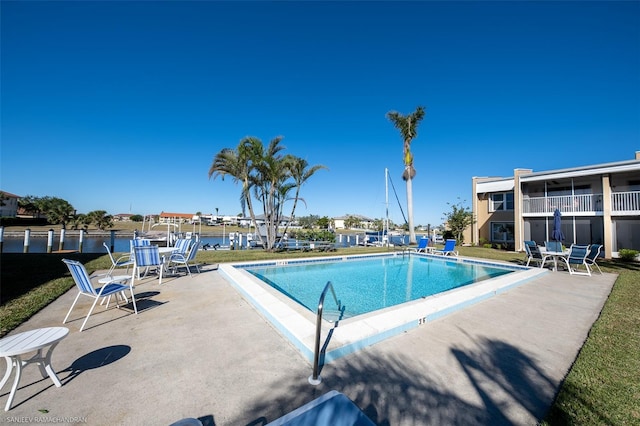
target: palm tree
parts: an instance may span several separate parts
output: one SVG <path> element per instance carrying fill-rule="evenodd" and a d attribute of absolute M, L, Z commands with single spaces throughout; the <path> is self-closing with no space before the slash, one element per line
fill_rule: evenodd
<path fill-rule="evenodd" d="M 113 217 L 107 214 L 107 212 L 103 210 L 97 210 L 88 213 L 87 218 L 89 222 L 95 224 L 98 229 L 103 230 L 113 227 Z"/>
<path fill-rule="evenodd" d="M 305 200 L 299 196 L 302 185 L 313 175 L 318 171 L 322 169 L 327 169 L 327 167 L 323 165 L 316 165 L 309 167 L 308 162 L 304 159 L 290 155 L 288 158 L 288 162 L 289 170 L 295 184 L 295 195 L 293 199 L 293 206 L 284 233 L 286 233 L 291 222 L 295 216 L 295 212 L 297 205 L 297 203 L 300 199 L 304 204 Z"/>
<path fill-rule="evenodd" d="M 256 221 L 254 216 L 250 193 L 250 169 L 251 165 L 249 159 L 250 153 L 246 146 L 251 144 L 253 138 L 243 138 L 236 149 L 224 148 L 215 156 L 208 173 L 208 178 L 215 178 L 220 175 L 223 181 L 226 175 L 231 176 L 235 183 L 241 182 L 242 186 L 240 200 L 243 218 L 246 214 L 246 207 L 248 206 L 252 220 Z"/>
<path fill-rule="evenodd" d="M 267 178 L 268 172 L 268 162 L 274 162 L 278 152 L 285 148 L 279 145 L 281 138 L 276 138 L 272 140 L 266 152 L 260 139 L 252 137 L 246 137 L 240 141 L 236 149 L 225 148 L 216 155 L 209 170 L 209 178 L 221 176 L 223 180 L 225 176 L 230 175 L 236 183 L 241 181 L 242 187 L 240 200 L 242 212 L 242 217 L 246 217 L 246 211 L 248 207 L 250 219 L 256 224 L 256 217 L 252 200 L 252 190 L 258 201 L 262 202 L 265 213 L 265 221 L 270 220 L 268 197 L 268 184 L 271 180 Z M 264 244 L 263 237 L 258 226 L 256 232 L 259 241 Z"/>
<path fill-rule="evenodd" d="M 294 205 L 294 212 L 297 199 L 299 199 L 300 186 L 316 171 L 325 166 L 315 166 L 308 168 L 307 162 L 291 155 L 282 155 L 281 151 L 285 148 L 280 143 L 283 137 L 275 137 L 265 149 L 260 139 L 249 137 L 241 140 L 236 150 L 225 148 L 217 154 L 209 170 L 209 177 L 224 176 L 229 175 L 237 182 L 242 182 L 241 204 L 244 216 L 245 206 L 249 207 L 249 212 L 252 221 L 256 224 L 256 219 L 252 200 L 259 202 L 263 207 L 265 227 L 264 231 L 257 227 L 256 231 L 257 239 L 268 249 L 273 249 L 277 241 L 277 230 L 283 215 L 285 203 L 291 199 L 290 194 L 295 188 Z"/>
<path fill-rule="evenodd" d="M 251 159 L 252 163 L 251 184 L 256 199 L 260 201 L 263 207 L 266 237 L 266 247 L 271 249 L 275 245 L 277 234 L 277 229 L 280 222 L 283 205 L 287 195 L 291 188 L 287 181 L 289 177 L 289 171 L 287 157 L 280 154 L 284 147 L 280 143 L 283 137 L 277 137 L 270 141 L 266 151 L 262 145 L 251 147 L 252 153 Z M 261 229 L 257 227 L 256 231 L 262 242 Z"/>
<path fill-rule="evenodd" d="M 417 136 L 417 128 L 420 121 L 424 118 L 425 112 L 423 106 L 418 106 L 414 112 L 405 116 L 395 111 L 391 111 L 387 113 L 387 117 L 400 132 L 404 143 L 403 153 L 404 163 L 404 169 L 402 177 L 406 182 L 407 198 L 408 222 L 410 237 L 410 244 L 416 244 L 415 230 L 413 223 L 412 179 L 415 177 L 416 171 L 413 165 L 413 156 L 410 149 L 412 140 Z"/>

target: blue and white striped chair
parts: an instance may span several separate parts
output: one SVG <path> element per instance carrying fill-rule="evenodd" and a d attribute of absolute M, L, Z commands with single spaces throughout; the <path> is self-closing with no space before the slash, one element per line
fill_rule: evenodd
<path fill-rule="evenodd" d="M 184 256 L 186 256 L 190 245 L 192 241 L 191 239 L 183 238 L 176 240 L 176 242 L 173 248 L 174 248 L 173 253 L 172 251 L 171 255 L 176 254 L 180 254 Z"/>
<path fill-rule="evenodd" d="M 162 284 L 162 280 L 164 268 L 164 259 L 160 257 L 158 246 L 152 245 L 147 246 L 133 247 L 134 253 L 135 266 L 132 276 L 132 282 L 136 275 L 137 268 L 148 268 L 155 266 L 158 270 L 159 280 L 159 284 Z"/>
<path fill-rule="evenodd" d="M 84 266 L 78 261 L 62 259 L 69 269 L 76 285 L 79 291 L 70 309 L 64 319 L 62 324 L 66 323 L 69 316 L 80 296 L 83 295 L 95 299 L 80 329 L 82 331 L 98 300 L 104 297 L 116 296 L 116 302 L 118 299 L 118 294 L 126 290 L 130 291 L 133 305 L 135 313 L 137 314 L 137 307 L 131 283 L 125 284 L 124 282 L 129 281 L 128 276 L 125 280 L 121 277 L 109 282 L 98 288 L 94 287 L 88 274 Z"/>
<path fill-rule="evenodd" d="M 138 238 L 134 238 L 136 239 L 130 240 L 130 257 L 134 262 L 135 265 L 135 259 L 134 248 L 137 247 L 147 246 L 151 246 L 151 241 L 148 239 Z M 134 266 L 134 270 L 137 274 L 137 278 L 140 279 L 140 272 L 138 268 Z M 147 272 L 146 270 L 145 273 Z"/>
<path fill-rule="evenodd" d="M 169 259 L 169 265 L 175 264 L 174 269 L 176 269 L 181 266 L 185 267 L 189 275 L 192 276 L 190 271 L 190 267 L 189 262 L 195 259 L 200 245 L 200 241 L 195 241 L 191 246 L 187 254 L 172 253 Z M 194 265 L 198 273 L 200 273 L 199 266 L 194 263 L 193 267 Z"/>

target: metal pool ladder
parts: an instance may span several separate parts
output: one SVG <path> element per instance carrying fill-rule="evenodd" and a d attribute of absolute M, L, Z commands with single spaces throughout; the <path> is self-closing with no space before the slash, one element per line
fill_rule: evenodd
<path fill-rule="evenodd" d="M 331 282 L 328 281 L 323 290 L 320 297 L 317 312 L 316 327 L 315 344 L 313 368 L 313 374 L 308 379 L 309 383 L 313 385 L 317 385 L 321 383 L 321 378 L 319 375 L 319 367 L 320 345 L 321 326 L 325 296 L 328 290 L 330 289 L 339 311 L 342 309 L 341 303 L 337 298 L 335 291 Z"/>

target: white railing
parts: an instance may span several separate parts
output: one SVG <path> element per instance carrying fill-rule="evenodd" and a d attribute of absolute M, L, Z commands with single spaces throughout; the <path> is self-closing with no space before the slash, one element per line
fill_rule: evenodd
<path fill-rule="evenodd" d="M 627 192 L 616 192 L 611 194 L 611 198 L 612 212 L 635 212 L 640 214 L 640 191 L 631 191 Z"/>
<path fill-rule="evenodd" d="M 553 213 L 557 208 L 563 213 L 574 213 L 602 211 L 602 194 L 581 194 L 576 195 L 541 197 L 527 198 L 523 199 L 523 213 Z"/>

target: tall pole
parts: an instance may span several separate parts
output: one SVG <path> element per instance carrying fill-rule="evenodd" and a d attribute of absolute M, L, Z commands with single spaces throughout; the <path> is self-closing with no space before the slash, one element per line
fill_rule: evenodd
<path fill-rule="evenodd" d="M 387 247 L 388 247 L 390 243 L 389 236 L 389 212 L 388 189 L 388 170 L 389 169 L 385 168 L 385 200 L 386 210 L 384 226 L 384 231 L 386 231 L 385 235 L 386 239 L 386 243 Z"/>

